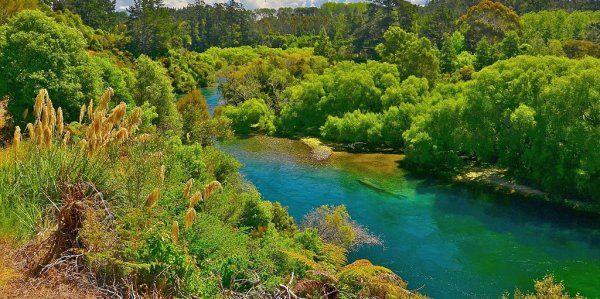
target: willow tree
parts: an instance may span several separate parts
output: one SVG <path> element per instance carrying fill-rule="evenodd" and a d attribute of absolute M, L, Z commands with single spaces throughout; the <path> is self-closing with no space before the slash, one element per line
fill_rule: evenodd
<path fill-rule="evenodd" d="M 376 50 L 384 62 L 388 62 L 397 65 L 399 70 L 401 79 L 405 79 L 412 75 L 419 77 L 425 77 L 431 82 L 435 82 L 439 72 L 439 61 L 434 48 L 429 40 L 423 37 L 419 38 L 416 34 L 407 32 L 399 27 L 390 27 L 384 35 L 384 42 L 377 46 Z"/>

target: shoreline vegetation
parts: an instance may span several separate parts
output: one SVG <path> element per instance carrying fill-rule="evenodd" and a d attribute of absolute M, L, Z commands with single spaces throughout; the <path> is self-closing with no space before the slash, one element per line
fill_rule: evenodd
<path fill-rule="evenodd" d="M 505 170 L 489 167 L 468 166 L 457 171 L 434 174 L 413 169 L 409 166 L 407 170 L 412 171 L 416 174 L 429 175 L 450 182 L 459 184 L 476 189 L 491 192 L 500 195 L 504 195 L 515 200 L 532 200 L 556 205 L 558 207 L 566 208 L 575 212 L 579 212 L 593 216 L 600 216 L 600 206 L 585 202 L 556 196 L 518 182 L 518 180 L 509 176 Z M 398 154 L 388 149 L 382 151 L 369 149 L 356 150 L 355 146 L 322 142 L 319 138 L 310 137 L 312 138 L 288 139 L 289 140 L 299 142 L 308 147 L 309 157 L 318 162 L 324 162 L 336 155 L 369 154 L 376 154 L 397 156 Z M 380 192 L 388 193 L 396 196 L 396 194 L 368 180 L 359 180 L 361 184 Z M 398 159 L 398 167 L 401 167 L 405 155 L 399 155 L 402 157 Z M 270 137 L 262 134 L 266 138 L 287 138 L 281 137 Z M 345 151 L 350 148 L 354 151 Z"/>

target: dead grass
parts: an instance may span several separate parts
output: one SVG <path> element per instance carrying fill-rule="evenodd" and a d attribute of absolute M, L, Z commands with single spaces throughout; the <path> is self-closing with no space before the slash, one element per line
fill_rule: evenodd
<path fill-rule="evenodd" d="M 0 298 L 87 298 L 103 298 L 104 296 L 92 288 L 84 288 L 65 281 L 64 276 L 56 272 L 49 273 L 43 277 L 32 277 L 26 274 L 21 264 L 16 262 L 21 260 L 20 255 L 20 251 L 14 249 L 10 244 L 10 240 L 0 240 L 0 249 L 3 253 L 0 257 Z"/>

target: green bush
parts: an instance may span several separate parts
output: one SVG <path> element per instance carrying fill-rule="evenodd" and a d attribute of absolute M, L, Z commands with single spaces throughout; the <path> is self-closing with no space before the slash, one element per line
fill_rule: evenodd
<path fill-rule="evenodd" d="M 89 99 L 99 97 L 103 90 L 102 71 L 94 64 L 85 51 L 86 43 L 81 33 L 77 30 L 58 23 L 40 11 L 24 11 L 12 18 L 6 26 L 0 27 L 0 96 L 8 95 L 13 100 L 9 102 L 8 110 L 18 123 L 32 119 L 31 113 L 25 120 L 23 116 L 26 109 L 31 110 L 35 95 L 40 88 L 46 88 L 52 98 L 56 99 L 56 104 L 63 108 L 65 120 L 74 120 L 78 118 L 80 105 Z"/>
<path fill-rule="evenodd" d="M 326 140 L 348 143 L 363 142 L 372 145 L 377 145 L 381 144 L 382 140 L 381 132 L 382 128 L 381 120 L 378 114 L 372 113 L 364 113 L 357 109 L 355 112 L 345 114 L 342 118 L 330 116 L 321 129 L 321 136 Z"/>
<path fill-rule="evenodd" d="M 157 116 L 156 124 L 160 130 L 171 132 L 176 135 L 180 135 L 182 127 L 181 118 L 177 110 L 174 94 L 170 79 L 165 68 L 159 63 L 154 61 L 145 55 L 141 55 L 136 62 L 136 82 L 134 96 L 136 103 L 139 105 L 146 101 L 156 108 Z"/>
<path fill-rule="evenodd" d="M 248 134 L 254 132 L 268 134 L 273 134 L 275 131 L 275 127 L 273 123 L 274 119 L 274 113 L 261 99 L 251 99 L 242 103 L 238 106 L 230 106 L 220 107 L 218 114 L 231 120 L 233 130 L 238 134 Z"/>

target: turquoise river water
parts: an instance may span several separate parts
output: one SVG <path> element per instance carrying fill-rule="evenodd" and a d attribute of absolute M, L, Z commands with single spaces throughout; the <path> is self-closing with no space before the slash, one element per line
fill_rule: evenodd
<path fill-rule="evenodd" d="M 319 163 L 309 160 L 305 146 L 295 141 L 263 137 L 255 137 L 222 143 L 218 146 L 235 157 L 244 165 L 241 170 L 244 176 L 258 188 L 265 199 L 280 202 L 288 207 L 291 214 L 299 222 L 308 211 L 322 205 L 345 205 L 354 219 L 382 239 L 384 245 L 379 247 L 363 247 L 351 253 L 350 260 L 365 258 L 391 269 L 409 283 L 409 287 L 434 298 L 498 298 L 506 291 L 533 289 L 533 280 L 550 273 L 563 282 L 572 294 L 576 292 L 591 298 L 600 298 L 600 225 L 597 220 L 576 215 L 557 208 L 473 191 L 463 187 L 414 176 L 398 167 L 399 155 L 337 153 L 327 162 Z M 210 88 L 204 91 L 211 108 L 218 103 L 218 92 Z"/>

